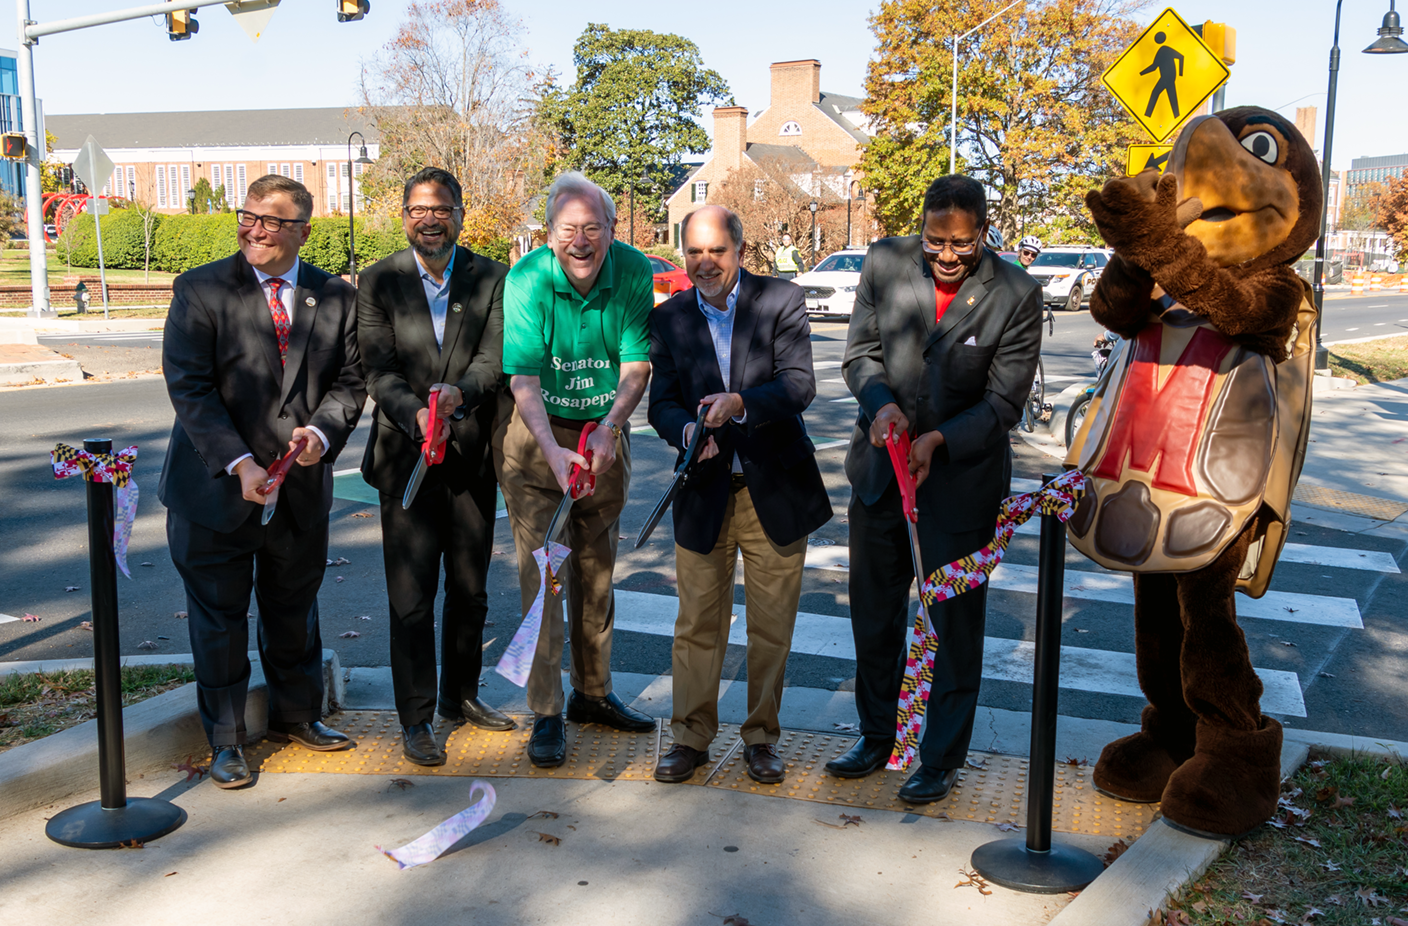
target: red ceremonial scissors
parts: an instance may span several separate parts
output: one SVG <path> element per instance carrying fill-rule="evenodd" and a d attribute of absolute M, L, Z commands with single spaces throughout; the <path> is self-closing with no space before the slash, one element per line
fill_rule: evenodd
<path fill-rule="evenodd" d="M 267 498 L 261 520 L 261 525 L 267 525 L 272 518 L 278 497 L 277 492 L 298 455 L 307 447 L 308 437 L 303 437 L 281 458 L 268 468 L 266 482 L 255 489 L 257 493 Z"/>
<path fill-rule="evenodd" d="M 577 453 L 585 459 L 585 465 L 573 464 L 570 472 L 568 487 L 548 527 L 545 538 L 545 549 L 547 543 L 559 542 L 566 525 L 568 514 L 575 500 L 594 493 L 596 478 L 590 469 L 594 453 L 587 449 L 588 436 L 597 428 L 596 422 L 589 422 L 584 426 L 579 439 Z"/>
<path fill-rule="evenodd" d="M 447 425 L 437 417 L 437 402 L 439 391 L 430 392 L 428 405 L 429 423 L 428 430 L 414 469 L 403 496 L 403 510 L 408 509 L 413 502 L 425 475 L 428 466 L 441 462 L 444 456 L 443 444 L 447 434 Z"/>

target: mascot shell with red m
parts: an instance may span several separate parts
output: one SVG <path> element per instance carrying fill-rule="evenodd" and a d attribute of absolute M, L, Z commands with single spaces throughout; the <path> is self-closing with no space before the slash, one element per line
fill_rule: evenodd
<path fill-rule="evenodd" d="M 1092 318 L 1127 339 L 1100 386 L 1066 461 L 1087 476 L 1087 490 L 1067 525 L 1072 544 L 1106 568 L 1133 572 L 1136 663 L 1146 705 L 1139 732 L 1106 745 L 1093 774 L 1098 789 L 1131 801 L 1161 801 L 1164 819 L 1185 831 L 1216 838 L 1243 835 L 1273 816 L 1280 790 L 1282 728 L 1259 710 L 1262 688 L 1237 619 L 1234 594 L 1264 595 L 1288 531 L 1291 498 L 1305 453 L 1309 423 L 1315 311 L 1308 288 L 1291 266 L 1317 238 L 1323 196 L 1317 161 L 1304 137 L 1278 114 L 1258 107 L 1239 107 L 1192 120 L 1180 133 L 1163 176 L 1154 171 L 1113 181 L 1086 197 L 1096 225 L 1114 254 L 1091 299 Z"/>

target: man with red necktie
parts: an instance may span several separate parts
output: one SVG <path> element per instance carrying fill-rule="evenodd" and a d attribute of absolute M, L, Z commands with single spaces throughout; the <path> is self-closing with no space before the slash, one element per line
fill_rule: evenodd
<path fill-rule="evenodd" d="M 164 331 L 163 370 L 176 416 L 158 491 L 166 508 L 169 551 L 184 582 L 200 715 L 212 749 L 211 778 L 219 788 L 242 787 L 253 780 L 241 749 L 247 738 L 244 717 L 250 671 L 248 612 L 252 592 L 258 605 L 257 644 L 269 694 L 269 739 L 323 751 L 351 748 L 351 739 L 320 722 L 324 691 L 317 600 L 326 562 L 333 463 L 356 425 L 366 397 L 357 342 L 355 291 L 349 284 L 299 260 L 298 251 L 309 235 L 313 198 L 301 183 L 271 174 L 251 183 L 237 218 L 238 253 L 179 275 Z M 302 441 L 306 443 L 276 494 L 260 495 L 270 466 Z M 275 506 L 266 524 L 263 516 L 268 505 Z"/>

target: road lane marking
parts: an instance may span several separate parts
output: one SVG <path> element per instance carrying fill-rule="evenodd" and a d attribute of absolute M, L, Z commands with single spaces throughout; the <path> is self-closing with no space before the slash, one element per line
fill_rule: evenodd
<path fill-rule="evenodd" d="M 1143 698 L 1133 654 L 1062 646 L 1060 688 Z M 855 661 L 854 641 L 848 619 L 799 611 L 794 629 L 791 652 Z M 679 599 L 669 596 L 617 590 L 614 627 L 618 630 L 673 637 Z M 1034 655 L 1034 642 L 985 637 L 982 678 L 1031 684 Z M 1261 705 L 1263 711 L 1305 718 L 1306 710 L 1297 675 L 1293 672 L 1256 668 L 1264 686 Z M 746 646 L 746 605 L 734 604 L 728 643 Z"/>

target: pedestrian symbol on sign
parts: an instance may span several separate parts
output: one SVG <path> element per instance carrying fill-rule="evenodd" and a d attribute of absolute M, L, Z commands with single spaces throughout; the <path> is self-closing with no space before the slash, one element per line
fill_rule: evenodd
<path fill-rule="evenodd" d="M 1137 121 L 1159 142 L 1169 138 L 1186 119 L 1199 108 L 1228 77 L 1229 71 L 1221 56 L 1211 50 L 1199 35 L 1171 9 L 1165 9 L 1101 77 L 1103 82 Z"/>
<path fill-rule="evenodd" d="M 1173 116 L 1178 119 L 1179 113 L 1176 91 L 1176 79 L 1183 76 L 1184 56 L 1173 48 L 1165 44 L 1166 36 L 1165 32 L 1157 32 L 1154 37 L 1154 42 L 1160 46 L 1151 64 L 1140 72 L 1141 77 L 1157 70 L 1159 75 L 1158 82 L 1151 93 L 1145 113 L 1146 118 L 1152 116 L 1160 95 L 1166 93 Z"/>

